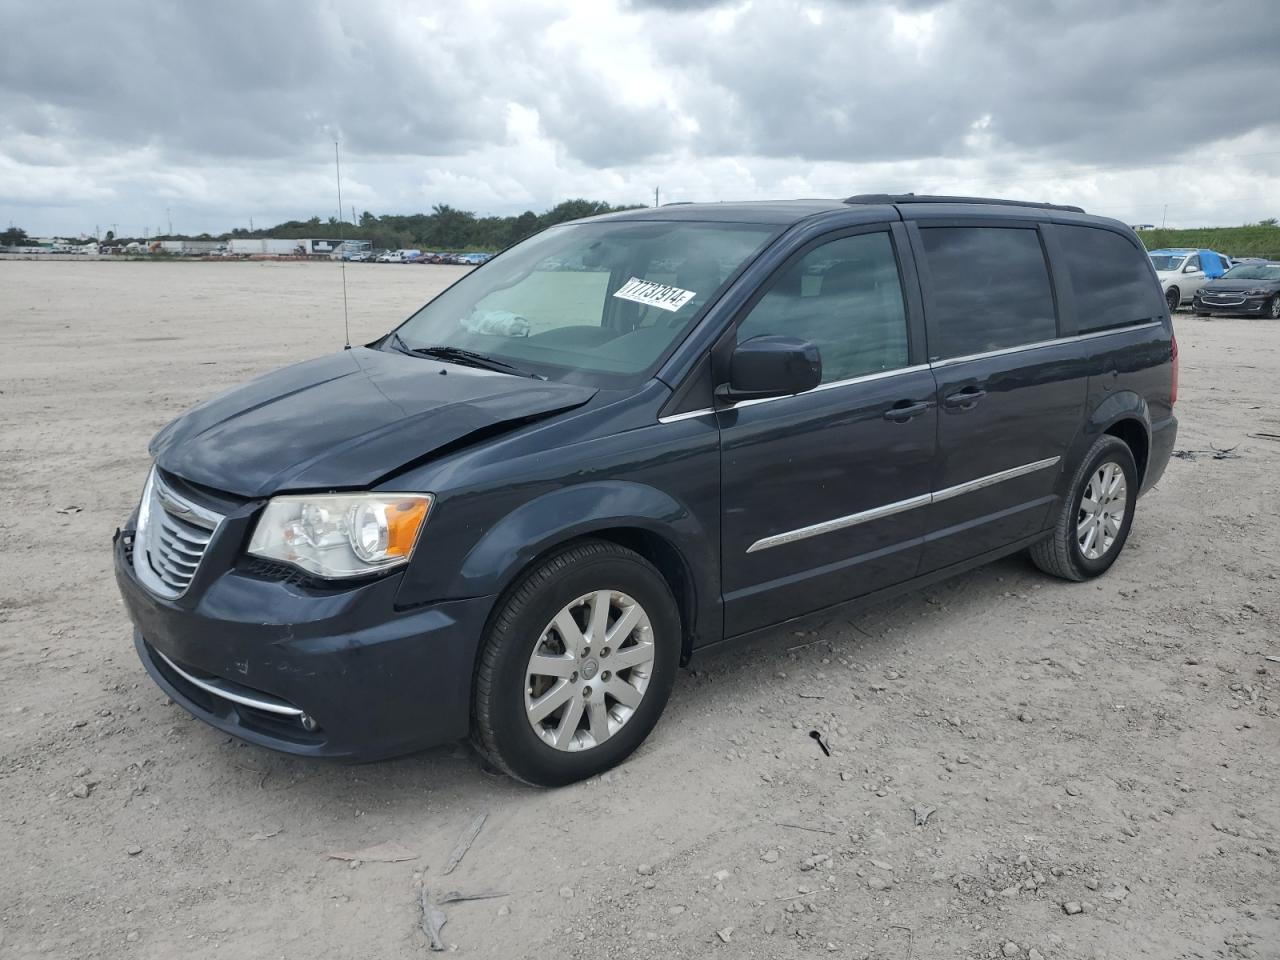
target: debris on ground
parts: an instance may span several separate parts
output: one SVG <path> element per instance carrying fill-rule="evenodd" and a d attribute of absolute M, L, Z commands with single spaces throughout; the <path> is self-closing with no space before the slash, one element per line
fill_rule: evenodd
<path fill-rule="evenodd" d="M 488 810 L 480 812 L 460 838 L 449 856 L 447 863 L 443 871 L 444 876 L 450 874 L 459 864 L 477 837 L 488 816 Z"/>
<path fill-rule="evenodd" d="M 1181 449 L 1173 451 L 1172 456 L 1184 460 L 1195 461 L 1199 455 L 1211 455 L 1214 460 L 1235 459 L 1240 458 L 1240 454 L 1234 452 L 1239 445 L 1224 449 L 1213 447 L 1206 449 Z"/>
<path fill-rule="evenodd" d="M 421 926 L 428 938 L 431 951 L 442 952 L 446 950 L 441 933 L 443 927 L 447 921 L 447 916 L 437 907 L 430 902 L 429 894 L 427 888 L 423 886 L 420 892 L 420 900 L 422 912 Z"/>
<path fill-rule="evenodd" d="M 330 852 L 327 857 L 331 859 L 354 862 L 386 862 L 390 863 L 407 861 L 417 859 L 419 855 L 394 841 L 386 841 L 359 850 Z"/>
<path fill-rule="evenodd" d="M 506 892 L 488 891 L 467 894 L 456 890 L 445 893 L 437 899 L 439 905 L 457 902 L 465 902 L 500 898 L 508 896 Z"/>
<path fill-rule="evenodd" d="M 936 812 L 936 807 L 928 806 L 921 804 L 916 804 L 912 809 L 915 826 L 922 827 L 926 825 L 931 815 Z"/>

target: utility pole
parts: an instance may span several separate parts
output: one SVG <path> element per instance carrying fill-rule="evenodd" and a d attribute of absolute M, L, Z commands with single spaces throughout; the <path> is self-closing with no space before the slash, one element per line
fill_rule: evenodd
<path fill-rule="evenodd" d="M 169 206 L 166 206 L 166 216 L 168 228 L 168 235 L 171 236 L 173 235 L 173 229 L 170 208 Z"/>
<path fill-rule="evenodd" d="M 660 206 L 660 188 L 655 186 L 654 195 L 654 206 L 656 207 Z"/>
<path fill-rule="evenodd" d="M 1166 203 L 1163 208 L 1162 220 L 1161 229 L 1164 229 L 1167 219 L 1167 212 L 1168 204 Z"/>
<path fill-rule="evenodd" d="M 353 225 L 357 224 L 356 214 L 354 204 L 351 208 L 352 217 L 352 221 Z"/>
<path fill-rule="evenodd" d="M 250 227 L 250 233 L 254 232 L 253 218 L 250 215 L 249 219 Z"/>

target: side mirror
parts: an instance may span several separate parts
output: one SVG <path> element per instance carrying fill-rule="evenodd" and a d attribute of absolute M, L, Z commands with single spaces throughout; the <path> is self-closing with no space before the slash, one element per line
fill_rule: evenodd
<path fill-rule="evenodd" d="M 1196 272 L 1196 268 L 1193 265 L 1189 264 L 1183 268 L 1183 273 L 1191 273 Z"/>
<path fill-rule="evenodd" d="M 804 392 L 820 385 L 822 374 L 822 364 L 819 350 L 813 343 L 795 337 L 779 335 L 766 335 L 752 338 L 738 344 L 730 357 L 730 382 L 719 385 L 715 392 L 718 399 L 729 401 L 785 396 Z"/>

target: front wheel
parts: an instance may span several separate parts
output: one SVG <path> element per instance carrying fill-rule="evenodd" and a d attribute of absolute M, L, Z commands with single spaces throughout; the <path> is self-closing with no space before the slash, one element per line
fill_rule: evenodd
<path fill-rule="evenodd" d="M 625 759 L 643 742 L 658 720 L 672 689 L 681 647 L 681 622 L 676 604 L 665 578 L 639 554 L 610 542 L 589 539 L 570 546 L 539 563 L 502 601 L 486 637 L 475 679 L 472 734 L 476 747 L 497 767 L 515 778 L 540 786 L 561 786 L 601 773 Z"/>
<path fill-rule="evenodd" d="M 1166 303 L 1171 314 L 1176 312 L 1181 302 L 1181 293 L 1177 287 L 1170 287 L 1165 294 Z"/>
<path fill-rule="evenodd" d="M 1270 301 L 1266 309 L 1266 316 L 1271 319 L 1276 320 L 1280 320 L 1280 294 L 1276 294 Z"/>
<path fill-rule="evenodd" d="M 1093 444 L 1073 478 L 1068 497 L 1059 508 L 1051 536 L 1033 545 L 1028 552 L 1035 565 L 1045 572 L 1069 580 L 1080 581 L 1101 575 L 1115 562 L 1125 543 L 1132 523 L 1138 488 L 1136 465 L 1129 446 L 1115 436 L 1105 434 Z"/>

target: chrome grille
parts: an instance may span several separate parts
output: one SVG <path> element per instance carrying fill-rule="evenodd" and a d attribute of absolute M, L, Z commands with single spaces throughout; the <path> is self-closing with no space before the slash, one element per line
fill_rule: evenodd
<path fill-rule="evenodd" d="M 141 581 L 156 594 L 171 599 L 179 597 L 188 589 L 212 537 L 223 517 L 183 497 L 167 484 L 154 468 L 144 489 L 133 556 L 134 569 Z"/>

